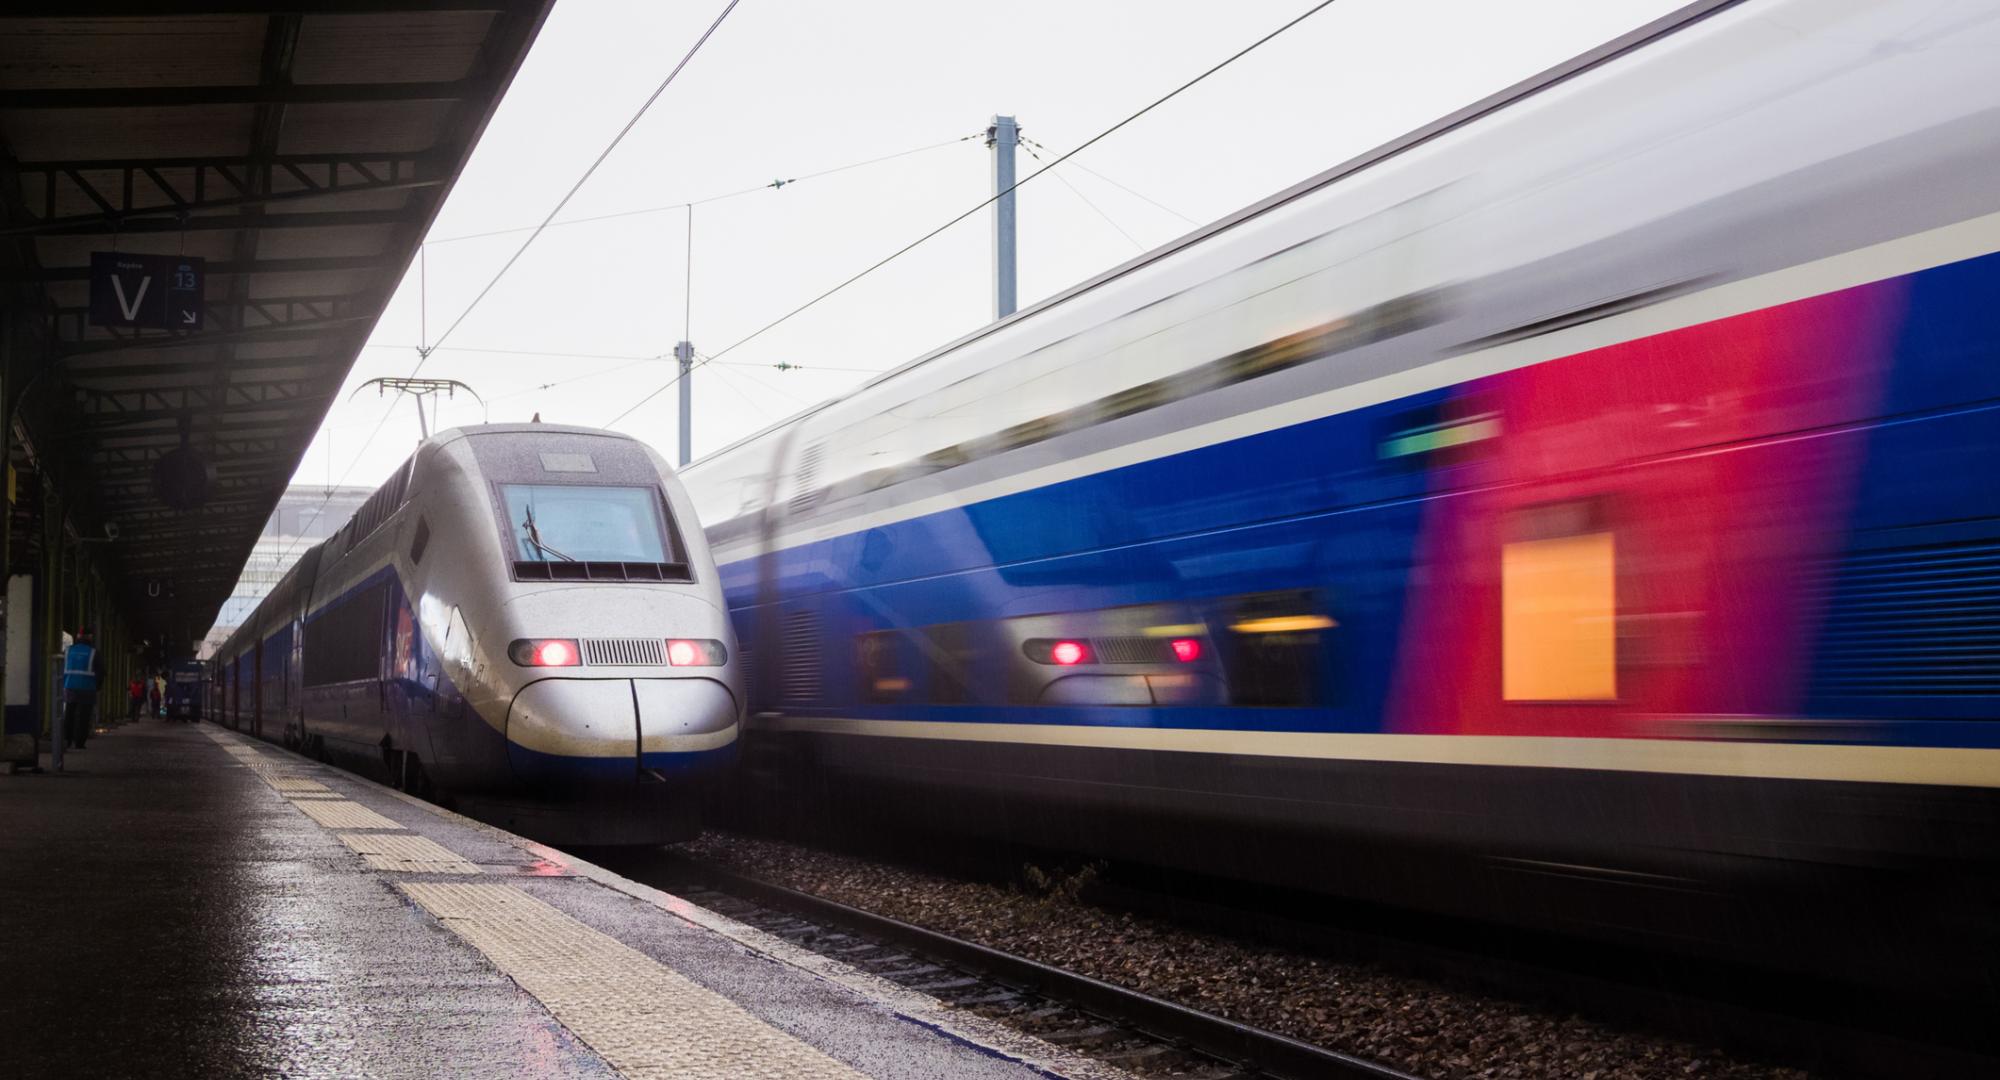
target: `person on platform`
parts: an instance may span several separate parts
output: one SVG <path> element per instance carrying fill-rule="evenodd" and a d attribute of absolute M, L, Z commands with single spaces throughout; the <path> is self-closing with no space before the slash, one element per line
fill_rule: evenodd
<path fill-rule="evenodd" d="M 154 717 L 164 717 L 164 679 L 156 674 L 148 679 L 151 710 Z"/>
<path fill-rule="evenodd" d="M 97 695 L 103 668 L 102 657 L 94 642 L 94 632 L 84 627 L 64 654 L 63 679 L 64 735 L 70 749 L 82 750 L 96 719 Z"/>
<path fill-rule="evenodd" d="M 146 699 L 146 694 L 144 682 L 140 677 L 134 676 L 129 682 L 128 688 L 129 710 L 128 720 L 135 722 L 139 719 L 141 711 Z"/>

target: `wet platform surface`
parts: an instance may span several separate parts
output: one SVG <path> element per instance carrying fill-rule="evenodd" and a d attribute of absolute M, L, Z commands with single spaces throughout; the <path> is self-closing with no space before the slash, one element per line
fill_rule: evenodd
<path fill-rule="evenodd" d="M 327 767 L 218 728 L 146 721 L 94 739 L 60 774 L 0 776 L 0 1076 L 935 1077 L 1115 1076 L 1115 1072 L 873 980 L 673 897 Z"/>

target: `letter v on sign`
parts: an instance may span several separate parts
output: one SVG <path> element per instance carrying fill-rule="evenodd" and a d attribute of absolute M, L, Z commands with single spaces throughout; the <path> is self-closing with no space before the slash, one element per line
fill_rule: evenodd
<path fill-rule="evenodd" d="M 121 312 L 125 320 L 130 321 L 136 320 L 140 306 L 151 281 L 150 275 L 141 278 L 137 289 L 128 302 L 122 276 L 113 275 L 112 282 Z"/>

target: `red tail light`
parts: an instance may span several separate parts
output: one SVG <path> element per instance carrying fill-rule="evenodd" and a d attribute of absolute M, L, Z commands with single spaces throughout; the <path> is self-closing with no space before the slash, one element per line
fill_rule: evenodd
<path fill-rule="evenodd" d="M 1201 655 L 1201 643 L 1199 639 L 1191 638 L 1178 638 L 1170 641 L 1170 647 L 1174 657 L 1179 663 L 1190 663 L 1196 661 Z"/>
<path fill-rule="evenodd" d="M 1023 643 L 1023 649 L 1028 658 L 1037 663 L 1071 666 L 1096 662 L 1096 655 L 1088 640 L 1080 639 L 1032 639 Z"/>
<path fill-rule="evenodd" d="M 518 665 L 526 667 L 561 667 L 578 666 L 581 662 L 577 642 L 573 639 L 520 639 L 511 643 L 508 651 L 510 658 Z"/>
<path fill-rule="evenodd" d="M 727 655 L 725 646 L 719 641 L 707 639 L 669 639 L 666 643 L 668 664 L 678 667 L 703 666 L 722 666 L 726 661 Z"/>

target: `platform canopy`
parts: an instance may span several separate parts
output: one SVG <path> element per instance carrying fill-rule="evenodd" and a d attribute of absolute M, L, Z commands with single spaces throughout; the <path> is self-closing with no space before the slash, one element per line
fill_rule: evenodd
<path fill-rule="evenodd" d="M 553 0 L 127 0 L 13 0 L 0 6 L 0 270 L 15 546 L 10 563 L 21 565 L 23 543 L 93 543 L 107 592 L 133 627 L 181 640 L 208 628 L 364 342 L 527 51 Z M 92 313 L 92 255 L 115 252 L 137 268 L 146 254 L 203 260 L 195 330 L 178 295 L 167 327 L 126 325 L 167 286 L 131 269 L 110 319 Z M 61 521 L 24 528 L 25 518 L 59 502 Z"/>

